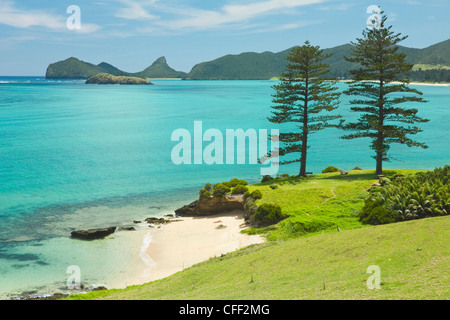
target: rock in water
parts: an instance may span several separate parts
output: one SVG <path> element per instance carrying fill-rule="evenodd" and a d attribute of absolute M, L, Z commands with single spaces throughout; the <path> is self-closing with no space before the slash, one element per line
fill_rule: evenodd
<path fill-rule="evenodd" d="M 136 85 L 152 85 L 153 83 L 143 78 L 137 77 L 119 76 L 115 76 L 110 74 L 104 73 L 100 73 L 88 79 L 87 78 L 86 84 L 113 84 Z"/>
<path fill-rule="evenodd" d="M 103 238 L 115 232 L 116 228 L 117 227 L 111 227 L 107 228 L 103 228 L 86 230 L 79 230 L 71 232 L 71 237 L 86 240 L 90 240 L 99 239 Z"/>

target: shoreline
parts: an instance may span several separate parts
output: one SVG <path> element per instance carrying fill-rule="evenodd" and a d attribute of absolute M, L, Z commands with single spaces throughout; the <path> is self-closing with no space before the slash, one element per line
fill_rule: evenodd
<path fill-rule="evenodd" d="M 150 231 L 151 241 L 144 242 L 145 252 L 141 251 L 142 257 L 149 267 L 144 271 L 146 280 L 142 284 L 161 279 L 167 277 L 194 265 L 253 244 L 262 243 L 266 241 L 262 236 L 243 234 L 239 232 L 247 227 L 244 220 L 242 211 L 236 210 L 225 213 L 195 217 L 177 217 L 175 221 Z"/>
<path fill-rule="evenodd" d="M 118 274 L 105 283 L 98 285 L 86 283 L 86 287 L 72 292 L 64 290 L 51 290 L 47 292 L 35 293 L 26 293 L 10 296 L 10 300 L 55 300 L 73 294 L 84 294 L 98 290 L 125 289 L 130 286 L 141 285 L 168 277 L 194 265 L 253 244 L 263 243 L 267 241 L 264 237 L 257 235 L 248 235 L 239 232 L 248 227 L 245 223 L 243 211 L 235 210 L 229 212 L 200 216 L 174 216 L 169 218 L 163 217 L 171 223 L 151 225 L 144 221 L 136 225 L 136 231 L 116 231 L 111 239 L 105 238 L 103 241 L 113 247 L 117 245 L 117 241 L 121 238 L 134 246 L 124 250 L 131 250 L 129 256 L 133 257 L 130 266 L 134 271 L 123 274 L 117 278 Z"/>
<path fill-rule="evenodd" d="M 410 82 L 409 85 L 420 85 L 431 86 L 446 87 L 450 87 L 450 83 L 440 83 L 422 82 Z M 349 83 L 353 82 L 353 80 L 337 80 L 337 82 Z M 393 84 L 401 84 L 401 82 L 390 82 Z M 368 80 L 364 82 L 376 82 L 374 81 Z"/>

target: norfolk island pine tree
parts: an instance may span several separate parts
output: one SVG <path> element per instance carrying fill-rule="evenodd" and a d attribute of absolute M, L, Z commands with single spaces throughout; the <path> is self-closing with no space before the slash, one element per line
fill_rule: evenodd
<path fill-rule="evenodd" d="M 348 61 L 360 64 L 358 69 L 350 70 L 353 80 L 348 90 L 344 94 L 361 97 L 350 101 L 352 111 L 361 113 L 360 117 L 357 122 L 344 124 L 340 127 L 344 130 L 357 132 L 342 136 L 341 139 L 351 139 L 367 137 L 372 139 L 371 148 L 375 151 L 376 169 L 376 174 L 381 175 L 384 161 L 389 161 L 388 152 L 392 143 L 405 144 L 409 147 L 415 147 L 428 148 L 426 144 L 411 139 L 408 135 L 416 134 L 422 131 L 419 127 L 412 125 L 416 123 L 421 123 L 430 121 L 417 116 L 418 110 L 402 108 L 397 105 L 407 102 L 426 102 L 422 97 L 422 92 L 409 87 L 409 80 L 405 78 L 414 65 L 405 62 L 406 55 L 398 52 L 398 43 L 407 38 L 391 31 L 391 26 L 385 27 L 386 18 L 383 14 L 379 28 L 367 29 L 363 31 L 363 38 L 358 38 L 354 46 L 351 57 L 344 57 Z M 413 94 L 409 96 L 399 95 L 404 93 Z M 411 126 L 402 126 L 401 123 L 409 124 Z"/>
<path fill-rule="evenodd" d="M 290 63 L 286 66 L 286 71 L 281 75 L 279 84 L 272 86 L 277 91 L 273 96 L 272 116 L 267 119 L 271 122 L 278 124 L 294 124 L 296 129 L 289 132 L 280 132 L 279 139 L 280 144 L 278 152 L 280 157 L 294 153 L 301 156 L 281 162 L 281 165 L 300 162 L 299 176 L 306 176 L 306 172 L 308 141 L 309 134 L 330 127 L 337 127 L 329 122 L 341 118 L 341 115 L 322 115 L 326 111 L 330 112 L 338 108 L 340 94 L 332 81 L 324 80 L 323 76 L 329 72 L 329 66 L 322 61 L 331 56 L 323 53 L 319 46 L 312 46 L 307 40 L 304 45 L 294 47 L 286 58 Z"/>

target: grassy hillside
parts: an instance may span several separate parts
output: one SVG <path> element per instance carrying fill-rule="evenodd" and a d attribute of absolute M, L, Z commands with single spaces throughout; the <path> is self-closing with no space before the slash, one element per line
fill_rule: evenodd
<path fill-rule="evenodd" d="M 125 290 L 113 290 L 93 293 L 83 296 L 73 296 L 72 299 L 163 299 L 167 300 L 182 299 L 361 299 L 450 299 L 448 231 L 450 227 L 450 217 L 447 216 L 358 229 L 300 238 L 279 243 L 275 242 L 249 247 L 233 253 L 201 263 L 167 278 L 140 286 L 131 287 Z M 368 290 L 366 283 L 368 278 L 367 268 L 373 265 L 379 266 L 381 275 L 381 289 Z"/>
<path fill-rule="evenodd" d="M 368 197 L 367 189 L 379 179 L 373 170 L 351 170 L 348 175 L 342 175 L 338 172 L 317 175 L 306 178 L 293 177 L 282 179 L 278 179 L 263 183 L 249 186 L 249 191 L 260 190 L 263 195 L 262 199 L 257 201 L 256 204 L 269 203 L 280 205 L 283 209 L 283 213 L 289 215 L 288 219 L 281 221 L 278 225 L 260 229 L 251 228 L 248 233 L 266 233 L 269 240 L 287 239 L 318 232 L 335 232 L 338 227 L 342 230 L 357 228 L 365 226 L 359 221 L 359 212 L 364 205 L 364 200 Z M 416 170 L 384 170 L 384 174 L 388 177 L 397 173 L 414 174 Z M 275 190 L 270 187 L 274 184 L 278 185 Z"/>
<path fill-rule="evenodd" d="M 261 202 L 282 204 L 283 212 L 292 216 L 274 227 L 250 230 L 254 232 L 266 233 L 269 239 L 277 240 L 253 246 L 204 262 L 164 279 L 140 286 L 131 287 L 124 290 L 112 290 L 71 297 L 73 299 L 300 299 L 450 299 L 448 230 L 450 226 L 450 217 L 430 218 L 373 227 L 360 224 L 357 214 L 367 196 L 366 189 L 377 179 L 373 171 L 351 171 L 348 176 L 334 173 L 319 175 L 304 179 L 293 177 L 272 181 L 262 184 L 249 186 L 251 190 L 259 189 L 263 195 Z M 377 265 L 381 271 L 381 290 L 369 290 L 365 284 L 370 275 L 366 271 L 370 265 Z M 411 170 L 386 170 L 387 175 L 398 173 L 415 173 Z M 274 182 L 279 186 L 275 189 L 269 188 Z M 343 231 L 337 232 L 337 225 Z"/>

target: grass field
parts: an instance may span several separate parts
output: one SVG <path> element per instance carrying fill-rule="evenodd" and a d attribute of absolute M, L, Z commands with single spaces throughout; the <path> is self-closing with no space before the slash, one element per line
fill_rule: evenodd
<path fill-rule="evenodd" d="M 263 194 L 262 202 L 279 203 L 290 217 L 272 228 L 254 229 L 250 232 L 266 233 L 269 239 L 276 240 L 242 249 L 218 258 L 213 258 L 162 280 L 121 290 L 103 291 L 68 297 L 72 299 L 163 299 L 167 300 L 182 299 L 329 299 L 450 299 L 448 230 L 450 226 L 450 217 L 431 218 L 378 226 L 367 226 L 360 223 L 357 214 L 367 196 L 366 189 L 378 179 L 372 171 L 352 171 L 348 176 L 333 173 L 314 176 L 307 179 L 292 177 L 275 181 L 280 186 L 273 190 L 270 186 L 274 181 L 258 185 L 251 185 L 250 190 L 259 189 Z M 374 265 L 380 268 L 381 289 L 369 290 L 366 283 L 371 274 L 367 273 L 368 267 Z M 385 175 L 397 173 L 415 173 L 410 170 L 386 170 Z M 343 231 L 338 233 L 336 225 Z"/>
<path fill-rule="evenodd" d="M 249 186 L 249 191 L 260 190 L 263 195 L 262 199 L 258 200 L 257 205 L 264 203 L 271 203 L 281 205 L 284 214 L 291 216 L 287 219 L 277 225 L 266 228 L 257 229 L 251 228 L 247 232 L 251 234 L 255 233 L 266 234 L 267 238 L 272 241 L 284 240 L 310 234 L 326 232 L 334 232 L 338 229 L 344 230 L 365 227 L 359 220 L 359 210 L 361 210 L 368 195 L 367 189 L 379 179 L 374 170 L 353 170 L 347 175 L 341 175 L 340 172 L 315 175 L 307 178 L 291 177 L 283 179 L 278 179 L 263 183 Z M 418 170 L 402 170 L 384 170 L 384 175 L 388 177 L 397 174 L 415 174 Z M 269 186 L 276 184 L 279 188 L 273 189 Z"/>
<path fill-rule="evenodd" d="M 112 290 L 71 297 L 73 299 L 163 299 L 167 300 L 182 299 L 309 299 L 450 299 L 448 231 L 450 227 L 450 217 L 439 217 L 345 231 L 290 240 L 278 243 L 274 242 L 253 246 L 231 253 L 223 257 L 211 259 L 164 279 L 140 286 L 131 287 L 124 290 Z M 367 268 L 373 265 L 380 267 L 381 289 L 368 290 L 366 283 L 371 274 L 367 273 Z"/>

